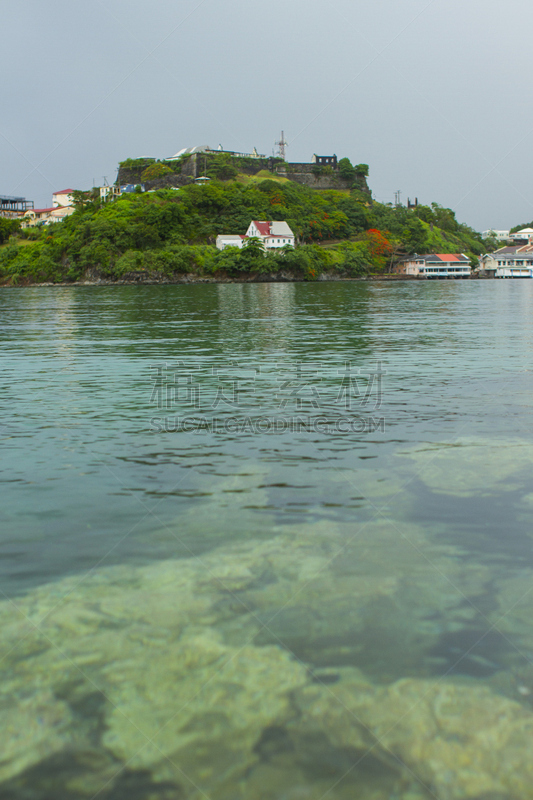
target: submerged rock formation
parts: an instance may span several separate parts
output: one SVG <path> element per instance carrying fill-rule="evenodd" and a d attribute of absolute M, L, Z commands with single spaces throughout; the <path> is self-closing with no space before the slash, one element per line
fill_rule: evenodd
<path fill-rule="evenodd" d="M 454 548 L 436 546 L 418 528 L 373 522 L 359 528 L 321 524 L 280 529 L 271 539 L 241 542 L 195 558 L 159 562 L 145 567 L 113 567 L 43 586 L 14 602 L 1 602 L 2 651 L 0 701 L 1 740 L 0 793 L 12 799 L 49 797 L 51 779 L 54 795 L 69 800 L 98 795 L 107 800 L 125 797 L 230 800 L 319 800 L 327 791 L 329 800 L 357 798 L 372 800 L 431 798 L 533 797 L 532 710 L 474 680 L 432 678 L 429 659 L 426 676 L 400 677 L 414 673 L 444 631 L 460 629 L 476 611 L 467 602 L 481 593 L 489 576 L 485 568 L 464 567 Z"/>
<path fill-rule="evenodd" d="M 297 731 L 308 730 L 327 732 L 330 741 L 337 747 L 349 746 L 372 753 L 386 762 L 393 758 L 405 769 L 414 773 L 422 786 L 441 800 L 457 800 L 464 798 L 533 798 L 533 714 L 519 704 L 472 683 L 402 679 L 389 686 L 376 688 L 356 674 L 347 673 L 344 680 L 324 691 L 324 687 L 308 687 L 299 693 L 299 703 L 304 713 L 297 726 Z"/>

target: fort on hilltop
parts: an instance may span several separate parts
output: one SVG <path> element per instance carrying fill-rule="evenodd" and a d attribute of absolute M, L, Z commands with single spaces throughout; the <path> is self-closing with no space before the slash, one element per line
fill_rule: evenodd
<path fill-rule="evenodd" d="M 309 162 L 289 162 L 280 157 L 260 155 L 254 147 L 252 153 L 244 153 L 222 149 L 221 145 L 215 150 L 206 145 L 183 149 L 167 159 L 144 158 L 128 159 L 120 163 L 116 184 L 142 184 L 148 189 L 182 186 L 203 179 L 234 180 L 241 176 L 259 176 L 267 179 L 271 173 L 273 178 L 283 178 L 314 189 L 338 189 L 345 190 L 356 188 L 371 195 L 366 179 L 369 168 L 363 164 L 352 167 L 347 159 L 338 160 L 336 155 L 314 155 Z"/>

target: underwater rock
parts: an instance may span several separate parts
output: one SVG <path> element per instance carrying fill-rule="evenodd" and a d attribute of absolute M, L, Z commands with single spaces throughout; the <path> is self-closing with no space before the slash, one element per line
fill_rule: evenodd
<path fill-rule="evenodd" d="M 498 606 L 491 616 L 491 622 L 501 630 L 518 634 L 528 640 L 529 647 L 533 647 L 533 630 L 532 626 L 533 612 L 533 569 L 522 569 L 510 578 L 503 579 L 496 581 Z"/>
<path fill-rule="evenodd" d="M 284 724 L 294 713 L 289 700 L 290 692 L 308 682 L 307 670 L 278 648 L 229 648 L 224 646 L 213 632 L 198 631 L 168 648 L 150 663 L 115 663 L 104 670 L 106 692 L 111 704 L 103 743 L 116 757 L 135 769 L 149 767 L 161 778 L 178 780 L 189 787 L 210 793 L 224 783 L 237 781 L 258 759 L 253 750 L 265 727 Z"/>
<path fill-rule="evenodd" d="M 304 715 L 294 728 L 299 735 L 306 730 L 323 730 L 336 747 L 351 746 L 369 751 L 386 762 L 392 760 L 415 774 L 422 785 L 442 800 L 477 800 L 481 797 L 533 798 L 533 714 L 518 703 L 494 693 L 480 684 L 403 679 L 386 687 L 376 688 L 355 671 L 345 672 L 341 681 L 329 687 L 314 685 L 299 691 L 295 698 Z"/>
<path fill-rule="evenodd" d="M 510 491 L 520 488 L 522 482 L 516 477 L 522 470 L 531 469 L 533 462 L 533 447 L 529 443 L 514 439 L 508 440 L 476 438 L 462 438 L 451 444 L 429 443 L 421 447 L 398 454 L 401 459 L 410 459 L 414 464 L 415 476 L 436 493 L 455 495 L 465 497 L 497 491 Z"/>
<path fill-rule="evenodd" d="M 436 546 L 416 527 L 373 522 L 360 526 L 321 524 L 280 529 L 267 540 L 239 542 L 194 558 L 163 561 L 143 567 L 115 566 L 43 586 L 12 603 L 0 603 L 3 657 L 0 668 L 3 691 L 11 700 L 3 728 L 9 732 L 17 719 L 26 720 L 19 744 L 5 745 L 0 781 L 9 779 L 68 747 L 72 751 L 99 748 L 110 757 L 136 771 L 148 770 L 154 780 L 184 787 L 189 797 L 200 796 L 197 785 L 217 800 L 237 797 L 235 786 L 259 762 L 256 746 L 266 728 L 293 724 L 297 713 L 291 698 L 305 686 L 322 688 L 319 675 L 342 675 L 327 689 L 345 691 L 347 678 L 336 667 L 362 663 L 375 680 L 395 678 L 416 665 L 447 627 L 464 623 L 464 598 L 479 595 L 488 576 L 483 568 L 464 567 L 453 548 Z M 377 697 L 375 688 L 360 680 L 352 702 L 362 705 L 361 694 Z M 368 738 L 352 734 L 346 746 L 369 749 Z"/>
<path fill-rule="evenodd" d="M 65 748 L 69 741 L 69 730 L 72 720 L 72 715 L 67 704 L 55 698 L 51 692 L 46 690 L 35 691 L 28 687 L 26 696 L 23 687 L 19 686 L 18 696 L 3 688 L 0 698 L 0 732 L 1 748 L 0 781 L 4 781 Z"/>
<path fill-rule="evenodd" d="M 254 622 L 259 620 L 263 626 L 254 641 L 258 644 L 281 644 L 301 659 L 316 666 L 355 665 L 371 669 L 374 675 L 384 680 L 393 680 L 407 671 L 420 668 L 421 657 L 432 648 L 446 631 L 464 627 L 467 616 L 475 612 L 467 599 L 483 593 L 489 573 L 486 567 L 461 564 L 456 549 L 434 545 L 418 527 L 384 521 L 335 528 L 323 536 L 322 544 L 328 546 L 327 557 L 316 560 L 300 555 L 301 568 L 307 563 L 305 574 L 284 570 L 284 555 L 273 553 L 270 558 L 277 581 L 258 590 L 243 593 L 243 602 L 249 602 L 254 611 Z M 299 552 L 296 545 L 291 552 Z"/>

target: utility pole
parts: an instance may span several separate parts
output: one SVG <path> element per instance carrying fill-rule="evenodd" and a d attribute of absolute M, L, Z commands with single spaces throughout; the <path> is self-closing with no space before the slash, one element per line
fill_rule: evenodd
<path fill-rule="evenodd" d="M 285 139 L 284 135 L 284 131 L 282 131 L 280 140 L 275 142 L 275 145 L 279 147 L 279 157 L 286 161 L 286 147 L 288 146 L 288 142 Z"/>

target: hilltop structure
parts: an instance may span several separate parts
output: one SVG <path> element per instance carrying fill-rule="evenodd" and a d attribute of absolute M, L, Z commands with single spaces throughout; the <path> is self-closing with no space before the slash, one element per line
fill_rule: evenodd
<path fill-rule="evenodd" d="M 251 153 L 242 153 L 234 151 L 230 151 L 226 150 L 220 145 L 215 149 L 210 148 L 207 144 L 190 148 L 183 148 L 174 155 L 164 160 L 171 161 L 178 160 L 184 157 L 194 155 L 207 153 L 226 154 L 232 157 L 243 158 L 254 158 L 263 159 L 267 156 L 258 153 L 256 148 L 254 147 Z"/>
<path fill-rule="evenodd" d="M 116 185 L 145 183 L 147 190 L 162 188 L 178 188 L 201 178 L 224 180 L 234 180 L 240 175 L 253 176 L 263 172 L 262 177 L 267 178 L 267 173 L 315 189 L 336 189 L 345 190 L 356 189 L 370 196 L 370 192 L 366 179 L 368 167 L 363 164 L 353 167 L 348 163 L 348 173 L 342 160 L 338 160 L 336 155 L 313 155 L 309 162 L 289 162 L 279 157 L 260 155 L 255 148 L 249 153 L 225 150 L 220 145 L 217 150 L 204 145 L 182 149 L 169 158 L 159 161 L 151 158 L 128 159 L 120 163 Z"/>
<path fill-rule="evenodd" d="M 331 166 L 335 168 L 337 167 L 337 157 L 335 154 L 332 156 L 319 156 L 314 154 L 312 158 L 312 163 L 317 164 L 323 166 Z"/>

